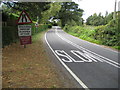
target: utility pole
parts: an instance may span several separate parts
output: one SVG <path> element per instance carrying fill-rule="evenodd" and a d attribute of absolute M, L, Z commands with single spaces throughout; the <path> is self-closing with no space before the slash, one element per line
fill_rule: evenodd
<path fill-rule="evenodd" d="M 113 19 L 116 20 L 116 10 L 117 0 L 115 0 L 115 5 L 114 10 Z"/>
<path fill-rule="evenodd" d="M 120 13 L 120 0 L 118 3 L 118 10 Z"/>

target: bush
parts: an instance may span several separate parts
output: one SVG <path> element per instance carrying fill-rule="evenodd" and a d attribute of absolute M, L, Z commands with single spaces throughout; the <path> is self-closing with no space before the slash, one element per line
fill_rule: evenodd
<path fill-rule="evenodd" d="M 18 34 L 17 27 L 14 27 L 8 26 L 6 27 L 2 27 L 2 45 L 3 47 L 17 41 L 18 37 Z"/>
<path fill-rule="evenodd" d="M 120 31 L 118 29 L 118 23 L 113 20 L 111 21 L 106 25 L 103 25 L 95 27 L 85 26 L 86 27 L 80 26 L 72 26 L 66 25 L 63 29 L 68 33 L 75 36 L 85 40 L 99 44 L 110 46 L 120 46 L 120 42 L 119 39 L 120 35 Z"/>
<path fill-rule="evenodd" d="M 95 29 L 94 38 L 97 40 L 103 41 L 102 42 L 103 45 L 114 46 L 119 46 L 120 44 L 118 37 L 120 36 L 118 28 L 118 24 L 113 20 L 111 20 L 107 25 L 103 26 L 99 26 Z"/>
<path fill-rule="evenodd" d="M 100 42 L 94 39 L 93 36 L 95 32 L 93 29 L 92 31 L 93 27 L 85 26 L 87 27 L 79 26 L 72 26 L 66 25 L 63 29 L 70 34 L 80 38 L 86 40 L 96 43 L 100 43 Z"/>
<path fill-rule="evenodd" d="M 2 28 L 2 45 L 3 47 L 12 43 L 16 42 L 18 39 L 19 38 L 18 33 L 18 26 L 17 28 L 18 24 L 17 26 L 16 21 L 17 20 L 19 16 L 15 14 L 10 14 L 3 12 L 2 15 L 3 13 L 3 18 L 2 16 L 3 21 L 7 23 L 7 26 L 4 25 Z M 36 35 L 35 34 L 45 30 L 49 27 L 50 28 L 53 26 L 49 25 L 38 25 L 40 26 L 36 28 L 35 25 L 35 23 L 30 23 L 32 24 L 27 24 L 32 26 L 32 35 Z"/>
<path fill-rule="evenodd" d="M 52 28 L 52 24 L 48 24 L 48 28 Z"/>
<path fill-rule="evenodd" d="M 39 33 L 47 29 L 48 27 L 48 25 L 40 25 L 37 27 L 35 27 L 35 23 L 30 24 L 32 27 L 32 35 L 37 34 L 35 33 Z"/>

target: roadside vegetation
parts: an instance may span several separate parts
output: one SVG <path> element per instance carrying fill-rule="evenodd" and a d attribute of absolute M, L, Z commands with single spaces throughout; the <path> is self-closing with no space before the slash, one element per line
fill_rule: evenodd
<path fill-rule="evenodd" d="M 7 20 L 3 21 L 2 32 L 3 37 L 2 35 L 3 38 L 2 39 L 3 43 L 2 41 L 2 47 L 4 47 L 13 43 L 15 43 L 19 41 L 18 30 L 17 31 L 18 27 L 18 24 L 17 26 L 16 22 L 18 18 L 18 15 L 16 14 L 9 14 L 5 12 L 2 13 L 3 15 L 2 14 L 3 18 L 2 16 L 3 20 L 6 19 L 7 16 Z M 35 22 L 34 20 L 32 24 L 30 24 L 32 27 L 32 36 L 45 30 L 51 27 L 49 24 L 42 24 L 40 25 L 39 23 L 39 27 L 36 28 L 35 26 Z"/>
<path fill-rule="evenodd" d="M 87 18 L 86 23 L 84 23 L 84 21 L 82 17 L 84 10 L 80 9 L 76 3 L 72 2 L 53 2 L 55 3 L 50 2 L 32 3 L 33 2 L 15 3 L 17 2 L 12 3 L 8 2 L 4 2 L 4 4 L 7 6 L 3 6 L 2 14 L 3 22 L 2 21 L 3 29 L 3 47 L 17 41 L 19 38 L 17 34 L 17 28 L 16 21 L 18 17 L 22 10 L 25 10 L 30 16 L 33 21 L 32 28 L 32 35 L 34 35 L 34 34 L 44 30 L 44 29 L 49 28 L 53 25 L 58 25 L 60 26 L 67 32 L 82 39 L 90 41 L 95 43 L 112 47 L 118 49 L 120 49 L 120 43 L 119 39 L 120 33 L 119 29 L 120 25 L 118 24 L 120 20 L 120 12 L 116 12 L 116 16 L 115 14 L 116 19 L 114 20 L 113 16 L 114 12 L 110 13 L 106 12 L 105 16 L 102 15 L 102 13 L 99 13 L 98 15 L 95 13 Z M 36 22 L 38 22 L 40 26 L 38 29 L 38 31 L 34 31 L 36 30 L 35 25 Z M 94 25 L 94 28 L 90 28 L 91 27 L 93 27 Z M 88 29 L 88 24 L 89 26 L 89 28 Z"/>
<path fill-rule="evenodd" d="M 113 48 L 120 50 L 120 43 L 119 39 L 120 35 L 120 31 L 119 30 L 120 26 L 119 24 L 120 18 L 117 17 L 120 17 L 120 12 L 117 12 L 116 16 L 116 20 L 113 20 L 113 13 L 108 14 L 107 13 L 105 17 L 101 16 L 101 15 L 100 13 L 97 17 L 97 14 L 95 14 L 92 16 L 88 17 L 86 24 L 87 25 L 83 25 L 79 26 L 74 23 L 75 24 L 70 23 L 72 24 L 67 24 L 63 29 L 68 33 L 75 36 L 80 38 L 81 39 L 85 40 L 98 44 L 112 47 Z"/>
<path fill-rule="evenodd" d="M 83 19 L 81 18 L 83 14 L 83 10 L 79 8 L 78 9 L 78 4 L 77 4 L 73 2 L 41 2 L 37 3 L 39 2 L 34 3 L 30 2 L 18 2 L 20 3 L 15 2 L 11 2 L 7 1 L 9 2 L 2 2 L 5 4 L 2 7 L 1 14 L 2 12 L 2 24 L 3 44 L 2 46 L 4 47 L 5 46 L 13 43 L 18 41 L 19 39 L 17 30 L 18 26 L 16 23 L 17 23 L 17 20 L 21 12 L 24 10 L 28 13 L 33 22 L 31 25 L 32 25 L 32 35 L 33 35 L 39 32 L 44 30 L 44 28 L 51 28 L 52 25 L 61 25 L 59 26 L 63 27 L 68 23 L 74 22 L 72 23 L 78 25 L 82 25 L 83 23 Z M 36 29 L 35 27 L 35 23 L 38 22 L 40 27 Z"/>
<path fill-rule="evenodd" d="M 41 32 L 35 35 L 33 35 L 33 43 L 29 45 L 27 45 L 27 48 L 25 48 L 22 46 L 20 46 L 19 42 L 17 43 L 12 43 L 11 45 L 4 47 L 3 51 L 2 62 L 2 87 L 5 88 L 56 88 L 67 87 L 65 86 L 64 86 L 62 81 L 59 76 L 58 71 L 57 73 L 56 69 L 50 59 L 47 55 L 47 53 L 44 47 L 44 45 L 42 41 L 43 36 L 45 32 L 46 31 L 42 32 Z"/>
<path fill-rule="evenodd" d="M 102 16 L 101 13 L 99 15 L 95 14 L 90 16 L 86 21 L 86 23 L 84 23 L 84 21 L 82 17 L 84 10 L 80 9 L 78 5 L 79 4 L 77 4 L 73 2 L 24 2 L 13 2 L 9 1 L 7 2 L 2 2 L 5 4 L 0 8 L 0 12 L 2 15 L 2 39 L 3 55 L 2 59 L 3 63 L 2 67 L 3 71 L 2 80 L 3 78 L 3 87 L 6 88 L 55 88 L 59 88 L 63 87 L 62 82 L 58 76 L 56 72 L 56 68 L 52 67 L 53 65 L 48 57 L 41 39 L 44 33 L 45 32 L 54 25 L 58 25 L 62 27 L 66 32 L 70 34 L 85 40 L 95 43 L 112 47 L 120 50 L 120 43 L 119 39 L 120 35 L 120 24 L 118 24 L 120 21 L 120 14 L 118 11 L 116 15 L 116 20 L 113 20 L 113 13 L 108 14 L 107 11 L 105 16 Z M 22 48 L 24 47 L 20 45 L 19 40 L 18 33 L 17 28 L 18 30 L 18 26 L 16 23 L 18 18 L 20 14 L 24 9 L 29 15 L 33 22 L 33 23 L 29 25 L 32 25 L 32 44 L 28 45 L 27 44 L 27 48 Z M 39 25 L 36 29 L 35 25 L 36 21 Z"/>
<path fill-rule="evenodd" d="M 33 2 L 18 2 L 20 3 L 14 2 L 4 2 L 3 8 L 0 12 L 1 14 L 2 12 L 2 39 L 3 43 L 2 44 L 3 49 L 2 50 L 2 87 L 5 88 L 61 88 L 76 87 L 70 82 L 65 79 L 67 78 L 60 78 L 65 76 L 59 76 L 59 74 L 54 64 L 50 59 L 47 52 L 46 51 L 43 43 L 42 38 L 45 32 L 53 26 L 51 25 L 57 25 L 56 20 L 61 17 L 60 21 L 59 19 L 59 24 L 62 20 L 62 25 L 65 26 L 65 22 L 64 24 L 65 18 L 62 17 L 65 16 L 61 13 L 66 13 L 66 18 L 70 11 L 67 15 L 66 11 L 62 10 L 63 8 L 65 9 L 65 5 L 72 5 L 69 9 L 69 11 L 72 6 L 73 9 L 75 4 L 78 8 L 78 5 L 72 2 L 68 3 L 63 2 L 65 3 L 54 2 L 56 3 L 48 2 Z M 24 9 L 29 15 L 33 22 L 33 23 L 29 25 L 32 25 L 32 44 L 27 45 L 25 49 L 22 45 L 20 45 L 18 33 L 17 28 L 18 30 L 18 26 L 16 23 L 18 18 L 20 14 Z M 35 25 L 36 21 L 39 25 L 36 29 Z M 70 18 L 72 18 L 72 16 L 78 16 L 74 13 Z M 82 16 L 81 12 L 80 14 L 79 13 L 80 17 Z M 81 10 L 76 8 L 78 11 Z"/>

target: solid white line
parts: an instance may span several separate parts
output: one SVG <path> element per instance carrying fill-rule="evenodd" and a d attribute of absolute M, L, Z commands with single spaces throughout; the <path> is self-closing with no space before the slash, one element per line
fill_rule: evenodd
<path fill-rule="evenodd" d="M 120 68 L 118 65 L 120 65 L 120 64 L 105 57 L 102 56 L 95 53 L 86 49 L 68 40 L 69 40 L 62 37 L 61 35 L 58 34 L 58 32 L 57 32 L 57 28 L 55 30 L 56 35 L 58 35 L 63 40 L 70 44 L 79 49 L 81 49 L 91 53 L 99 57 L 103 58 L 103 59 L 106 59 L 106 60 L 104 60 L 105 62 L 110 64 L 118 68 Z M 106 61 L 106 60 L 108 60 Z M 108 62 L 108 61 L 110 61 Z M 115 64 L 117 64 L 115 65 Z M 113 63 L 113 64 L 112 64 Z"/>
<path fill-rule="evenodd" d="M 58 59 L 61 63 L 67 70 L 75 79 L 85 90 L 90 90 L 81 80 L 77 77 L 67 65 L 59 58 L 50 45 L 47 40 L 46 35 L 48 33 L 45 33 L 45 40 L 47 44 L 53 53 Z"/>

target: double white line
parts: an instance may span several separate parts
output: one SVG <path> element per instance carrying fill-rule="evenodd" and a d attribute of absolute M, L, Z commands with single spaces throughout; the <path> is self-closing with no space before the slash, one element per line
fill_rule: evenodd
<path fill-rule="evenodd" d="M 77 48 L 81 50 L 83 50 L 92 54 L 96 55 L 98 57 L 102 58 L 103 61 L 117 68 L 120 68 L 120 64 L 114 61 L 102 56 L 97 54 L 82 47 L 64 38 L 60 35 L 57 33 L 57 29 L 56 27 L 55 34 L 63 40 Z M 61 63 L 67 70 L 75 79 L 85 90 L 91 90 L 82 82 L 84 81 L 80 80 L 81 79 L 77 77 L 68 66 L 64 63 L 54 51 L 50 45 L 47 40 L 47 33 L 49 32 L 46 32 L 45 35 L 45 40 L 47 44 L 53 53 L 58 59 Z"/>
<path fill-rule="evenodd" d="M 81 80 L 77 77 L 67 65 L 59 58 L 50 45 L 47 40 L 47 37 L 46 36 L 48 32 L 46 32 L 45 35 L 45 40 L 47 44 L 53 53 L 58 59 L 61 63 L 67 70 L 74 78 L 85 90 L 90 90 Z"/>
<path fill-rule="evenodd" d="M 120 68 L 120 64 L 114 61 L 102 56 L 95 53 L 80 46 L 72 42 L 67 39 L 66 39 L 60 35 L 58 34 L 57 29 L 55 31 L 56 35 L 62 39 L 63 40 L 77 48 L 81 50 L 83 50 L 97 56 L 98 58 L 99 56 L 102 60 L 103 61 L 115 67 Z"/>

